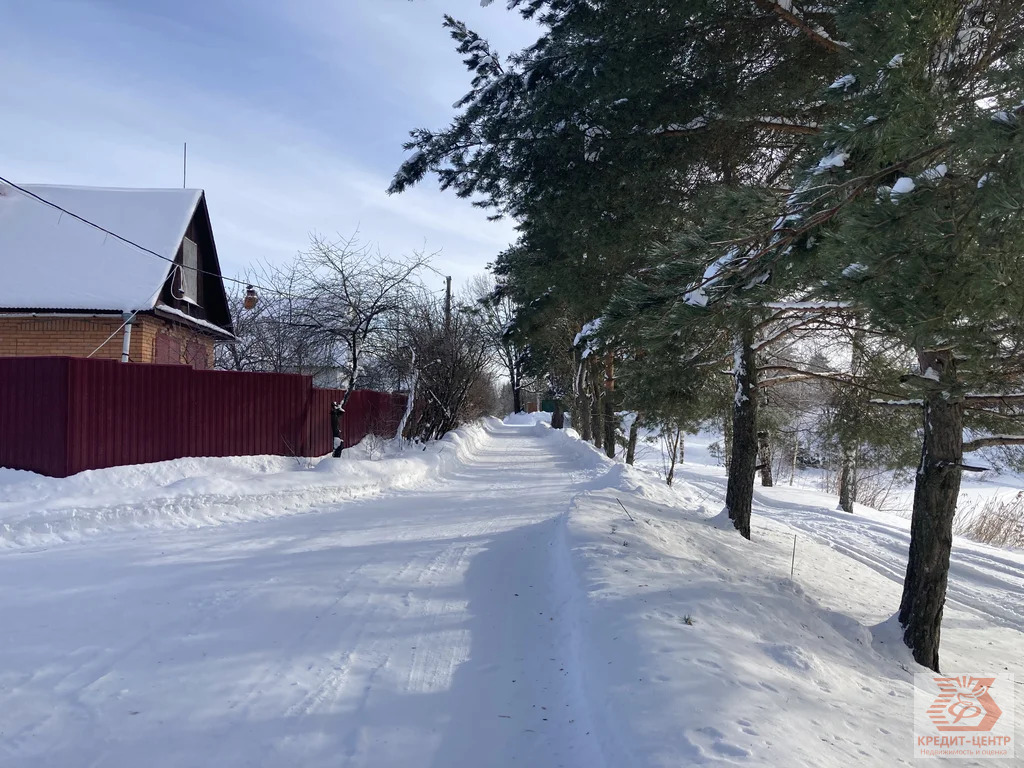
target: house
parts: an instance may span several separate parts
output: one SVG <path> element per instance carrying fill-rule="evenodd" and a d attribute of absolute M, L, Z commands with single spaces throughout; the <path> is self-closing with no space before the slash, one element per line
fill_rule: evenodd
<path fill-rule="evenodd" d="M 204 192 L 192 189 L 123 189 L 38 185 L 0 185 L 0 357 L 53 355 L 118 359 L 148 363 L 185 364 L 198 368 L 212 368 L 214 343 L 234 340 L 232 322 Z"/>

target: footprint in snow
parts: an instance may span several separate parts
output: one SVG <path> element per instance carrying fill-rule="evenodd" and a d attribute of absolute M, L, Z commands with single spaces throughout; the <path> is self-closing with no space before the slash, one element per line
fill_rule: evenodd
<path fill-rule="evenodd" d="M 812 670 L 813 662 L 807 653 L 797 646 L 787 644 L 761 643 L 761 649 L 766 655 L 781 665 L 804 672 Z"/>
<path fill-rule="evenodd" d="M 713 727 L 702 727 L 693 732 L 690 737 L 691 742 L 698 746 L 704 756 L 722 756 L 736 758 L 746 758 L 751 756 L 751 752 L 745 748 L 728 740 L 724 733 Z"/>

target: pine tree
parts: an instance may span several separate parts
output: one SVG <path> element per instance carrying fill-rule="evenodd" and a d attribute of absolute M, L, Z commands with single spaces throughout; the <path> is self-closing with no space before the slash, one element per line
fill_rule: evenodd
<path fill-rule="evenodd" d="M 599 316 L 623 279 L 641 264 L 651 242 L 667 240 L 678 228 L 696 193 L 709 184 L 773 184 L 794 156 L 798 135 L 813 129 L 822 107 L 814 93 L 839 66 L 843 48 L 830 36 L 831 10 L 787 8 L 762 0 L 660 2 L 565 0 L 514 0 L 509 4 L 542 24 L 543 34 L 536 44 L 503 62 L 483 39 L 450 17 L 445 21 L 473 77 L 471 91 L 457 104 L 458 114 L 445 131 L 416 130 L 406 148 L 414 152 L 397 173 L 390 191 L 398 193 L 435 172 L 442 187 L 519 221 L 520 243 L 496 259 L 495 270 L 524 307 L 543 296 L 585 321 Z M 607 422 L 611 397 L 592 419 Z M 599 387 L 592 404 L 605 397 Z M 591 385 L 601 378 L 592 371 Z"/>
<path fill-rule="evenodd" d="M 1004 403 L 1003 431 L 1022 431 L 1014 413 L 1024 372 L 1024 329 L 1020 326 L 1024 299 L 1024 165 L 1022 113 L 1024 7 L 1009 0 L 864 0 L 845 4 L 841 27 L 854 55 L 851 71 L 832 85 L 832 97 L 842 104 L 842 116 L 823 131 L 823 143 L 791 199 L 787 213 L 791 224 L 759 259 L 773 264 L 775 278 L 806 289 L 808 298 L 846 301 L 861 309 L 865 324 L 913 350 L 917 367 L 906 376 L 923 405 L 923 443 L 915 490 L 909 562 L 899 614 L 905 640 L 919 663 L 936 670 L 954 515 L 965 453 L 987 445 L 1024 443 L 1017 435 L 992 435 L 964 441 L 964 429 L 974 413 L 991 422 L 991 406 Z"/>

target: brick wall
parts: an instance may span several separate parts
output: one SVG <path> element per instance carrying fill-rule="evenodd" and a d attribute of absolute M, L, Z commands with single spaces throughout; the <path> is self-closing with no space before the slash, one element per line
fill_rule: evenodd
<path fill-rule="evenodd" d="M 119 316 L 113 315 L 109 317 L 0 317 L 0 357 L 57 356 L 87 357 L 96 350 L 92 358 L 120 360 L 123 340 L 123 330 L 117 330 L 123 321 Z M 151 315 L 139 315 L 134 320 L 129 353 L 132 362 L 153 362 L 158 333 L 175 340 L 180 346 L 179 362 L 198 368 L 212 368 L 214 341 L 211 337 Z M 113 337 L 104 342 L 113 333 Z"/>
<path fill-rule="evenodd" d="M 152 315 L 137 316 L 133 330 L 130 355 L 133 361 L 142 362 L 155 362 L 155 353 L 158 335 L 163 335 L 174 340 L 181 349 L 177 362 L 191 365 L 196 368 L 212 368 L 213 364 L 214 340 L 210 337 L 199 333 L 185 326 L 176 324 Z"/>
<path fill-rule="evenodd" d="M 0 356 L 10 356 L 15 357 L 64 355 L 78 357 L 86 357 L 100 346 L 108 336 L 116 330 L 122 321 L 118 315 L 109 317 L 26 317 L 22 318 L 0 317 Z M 121 359 L 122 334 L 117 333 L 92 356 L 101 359 Z"/>

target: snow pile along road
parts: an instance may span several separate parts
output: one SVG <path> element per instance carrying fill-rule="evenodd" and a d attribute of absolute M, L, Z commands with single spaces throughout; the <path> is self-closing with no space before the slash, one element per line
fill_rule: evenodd
<path fill-rule="evenodd" d="M 388 441 L 379 452 L 372 449 L 372 439 L 345 451 L 341 459 L 268 456 L 216 458 L 187 458 L 149 464 L 87 471 L 68 478 L 51 478 L 28 472 L 0 468 L 0 547 L 39 546 L 115 530 L 195 527 L 281 516 L 323 505 L 373 496 L 392 490 L 408 490 L 425 487 L 463 463 L 485 439 L 485 425 L 479 424 L 464 428 L 427 447 L 399 447 Z"/>
<path fill-rule="evenodd" d="M 13 766 L 146 765 L 624 767 L 724 764 L 779 766 L 911 764 L 912 673 L 916 670 L 889 621 L 900 586 L 858 548 L 860 539 L 807 499 L 786 513 L 805 521 L 821 521 L 799 532 L 796 578 L 789 578 L 794 524 L 767 509 L 755 517 L 754 542 L 720 525 L 714 484 L 667 488 L 652 473 L 609 461 L 586 443 L 544 425 L 503 425 L 494 420 L 454 434 L 439 452 L 372 462 L 382 468 L 405 468 L 409 477 L 377 479 L 376 497 L 321 504 L 307 514 L 282 514 L 272 503 L 259 520 L 195 528 L 107 531 L 70 546 L 0 552 L 0 581 L 19 586 L 0 593 L 0 764 Z M 952 605 L 948 610 L 943 639 L 949 669 L 1002 669 L 1005 665 L 1024 679 L 1022 630 L 998 612 Z M 302 503 L 341 492 L 350 478 L 372 478 L 371 468 L 351 467 L 336 477 L 333 492 L 322 472 L 291 470 L 270 462 L 262 473 L 229 460 L 203 483 L 232 483 L 241 508 L 272 499 L 272 490 L 303 493 L 293 474 L 311 485 Z M 1020 596 L 1009 564 L 1022 565 L 1018 553 L 999 553 L 1006 570 L 982 569 L 982 553 L 955 577 L 1005 606 Z M 47 499 L 92 498 L 100 521 L 101 500 L 115 497 L 99 475 L 25 489 L 20 504 L 36 499 L 35 515 L 48 515 Z M 190 469 L 177 467 L 154 497 L 175 505 L 174 482 L 188 485 Z M 130 493 L 145 501 L 144 480 Z"/>

